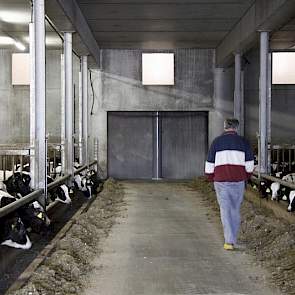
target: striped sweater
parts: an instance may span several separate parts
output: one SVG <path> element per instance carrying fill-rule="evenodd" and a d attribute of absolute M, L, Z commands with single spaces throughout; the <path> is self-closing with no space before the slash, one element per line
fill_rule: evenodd
<path fill-rule="evenodd" d="M 246 180 L 250 177 L 253 171 L 254 167 L 254 160 L 253 153 L 249 144 L 244 138 L 240 136 L 235 132 L 230 131 L 225 133 L 214 140 L 209 150 L 208 156 L 205 167 L 205 173 L 209 180 L 212 180 L 218 182 L 234 182 Z"/>

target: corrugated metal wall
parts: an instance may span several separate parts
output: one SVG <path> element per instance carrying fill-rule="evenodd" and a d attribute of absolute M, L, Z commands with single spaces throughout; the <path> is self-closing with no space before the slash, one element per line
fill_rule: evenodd
<path fill-rule="evenodd" d="M 111 177 L 123 179 L 151 179 L 153 175 L 153 125 L 152 114 L 149 112 L 110 112 L 108 115 L 108 173 Z"/>
<path fill-rule="evenodd" d="M 203 175 L 205 158 L 206 157 L 208 136 L 207 127 L 208 126 L 207 119 L 207 112 L 163 112 L 162 117 L 162 177 L 170 179 L 189 179 L 194 177 L 197 175 Z"/>
<path fill-rule="evenodd" d="M 156 117 L 155 112 L 108 112 L 108 172 L 109 176 L 121 179 L 150 179 L 156 176 L 155 164 L 157 166 L 155 146 L 156 136 L 155 123 Z M 159 176 L 168 179 L 190 179 L 203 173 L 207 148 L 208 134 L 208 112 L 159 112 L 160 123 L 159 125 L 160 143 Z"/>

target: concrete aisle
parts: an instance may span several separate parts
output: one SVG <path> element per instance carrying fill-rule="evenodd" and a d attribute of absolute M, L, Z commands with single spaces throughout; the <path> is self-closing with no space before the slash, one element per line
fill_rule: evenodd
<path fill-rule="evenodd" d="M 115 225 L 110 235 L 105 242 L 103 254 L 94 262 L 98 268 L 90 278 L 91 284 L 84 294 L 91 295 L 134 295 L 144 294 L 148 295 L 193 294 L 220 294 L 224 295 L 253 294 L 269 295 L 278 294 L 266 288 L 263 278 L 264 274 L 260 269 L 252 267 L 248 256 L 240 252 L 227 252 L 222 249 L 223 240 L 217 226 L 208 220 L 206 215 L 208 208 L 204 207 L 195 192 L 191 191 L 183 185 L 170 183 L 156 183 L 124 182 L 127 204 L 127 218 L 119 218 L 119 223 Z"/>

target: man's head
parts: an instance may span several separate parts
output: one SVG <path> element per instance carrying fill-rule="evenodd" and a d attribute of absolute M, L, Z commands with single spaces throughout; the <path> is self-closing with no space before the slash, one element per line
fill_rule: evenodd
<path fill-rule="evenodd" d="M 239 123 L 238 119 L 234 118 L 227 118 L 226 120 L 225 118 L 224 125 L 224 130 L 227 131 L 237 131 L 239 124 Z"/>

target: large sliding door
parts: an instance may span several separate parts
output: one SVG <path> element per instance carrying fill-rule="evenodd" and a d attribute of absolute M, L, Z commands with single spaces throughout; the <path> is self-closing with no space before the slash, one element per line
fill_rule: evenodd
<path fill-rule="evenodd" d="M 203 175 L 204 171 L 204 163 L 206 155 L 208 135 L 207 132 L 207 112 L 166 112 L 161 114 L 162 134 L 162 177 L 170 179 L 190 179 L 198 175 Z"/>
<path fill-rule="evenodd" d="M 207 129 L 207 112 L 108 112 L 108 172 L 109 176 L 121 179 L 150 179 L 154 178 L 181 179 L 188 179 L 203 174 L 204 164 L 206 155 L 208 134 Z"/>
<path fill-rule="evenodd" d="M 108 174 L 112 177 L 122 179 L 151 179 L 153 176 L 153 124 L 152 113 L 148 112 L 108 112 Z"/>

